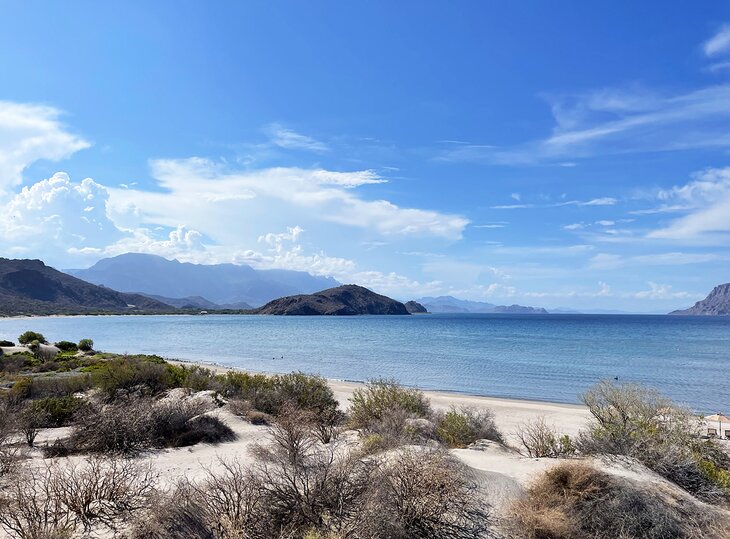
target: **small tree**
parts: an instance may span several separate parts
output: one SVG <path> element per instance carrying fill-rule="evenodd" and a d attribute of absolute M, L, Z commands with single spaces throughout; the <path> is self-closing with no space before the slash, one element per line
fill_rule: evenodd
<path fill-rule="evenodd" d="M 18 340 L 20 344 L 26 345 L 32 343 L 33 341 L 37 341 L 44 344 L 48 342 L 41 333 L 32 331 L 27 331 L 19 336 Z"/>
<path fill-rule="evenodd" d="M 86 339 L 81 339 L 78 344 L 78 349 L 85 352 L 92 351 L 93 351 L 94 342 L 92 339 L 84 338 Z"/>

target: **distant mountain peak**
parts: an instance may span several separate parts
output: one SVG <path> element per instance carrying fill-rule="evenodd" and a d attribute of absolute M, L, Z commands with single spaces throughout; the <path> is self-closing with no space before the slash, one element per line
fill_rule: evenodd
<path fill-rule="evenodd" d="M 329 277 L 314 276 L 306 272 L 280 269 L 257 270 L 248 265 L 227 264 L 197 264 L 172 260 L 156 255 L 137 253 L 127 253 L 99 261 L 88 269 L 80 270 L 67 270 L 70 274 L 96 284 L 127 292 L 134 292 L 167 298 L 180 298 L 201 297 L 220 305 L 261 305 L 280 296 L 313 292 L 338 285 L 337 281 Z"/>

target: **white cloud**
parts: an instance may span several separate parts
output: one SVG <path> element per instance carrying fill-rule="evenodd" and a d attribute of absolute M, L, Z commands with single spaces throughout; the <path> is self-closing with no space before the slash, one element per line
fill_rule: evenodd
<path fill-rule="evenodd" d="M 634 297 L 641 299 L 663 300 L 668 299 L 688 299 L 696 296 L 687 292 L 674 292 L 671 285 L 659 284 L 651 281 L 647 283 L 649 286 L 649 290 L 640 291 L 633 294 Z"/>
<path fill-rule="evenodd" d="M 39 253 L 62 251 L 74 246 L 79 247 L 83 246 L 100 247 L 119 238 L 123 235 L 106 215 L 106 204 L 110 195 L 105 187 L 88 178 L 78 183 L 73 183 L 66 173 L 56 173 L 50 178 L 38 182 L 29 187 L 25 187 L 4 205 L 0 207 L 0 245 L 24 245 L 28 248 L 32 247 Z"/>
<path fill-rule="evenodd" d="M 297 149 L 310 151 L 318 153 L 323 153 L 330 150 L 328 145 L 311 137 L 298 133 L 279 124 L 274 123 L 267 126 L 266 130 L 270 137 L 271 142 L 277 146 L 288 149 Z"/>
<path fill-rule="evenodd" d="M 282 217 L 313 222 L 331 222 L 371 230 L 387 236 L 434 236 L 455 240 L 460 238 L 469 221 L 459 215 L 445 214 L 435 211 L 401 207 L 386 200 L 366 200 L 357 194 L 356 187 L 385 181 L 372 171 L 337 172 L 320 169 L 272 168 L 249 171 L 228 171 L 221 165 L 206 159 L 193 158 L 177 160 L 158 160 L 152 162 L 152 172 L 162 192 L 143 191 L 138 189 L 111 189 L 111 211 L 116 219 L 159 223 L 171 227 L 183 222 L 219 241 L 240 237 L 239 230 L 259 227 L 261 223 L 280 226 Z"/>
<path fill-rule="evenodd" d="M 438 160 L 457 162 L 471 161 L 504 164 L 526 164 L 548 161 L 564 162 L 565 158 L 587 158 L 597 155 L 693 149 L 698 148 L 730 148 L 730 136 L 726 127 L 730 117 L 730 85 L 718 85 L 697 89 L 684 94 L 658 95 L 639 89 L 623 90 L 600 90 L 583 94 L 561 96 L 550 98 L 555 125 L 550 135 L 540 140 L 531 141 L 512 147 L 492 148 L 456 147 L 447 149 L 439 154 Z"/>
<path fill-rule="evenodd" d="M 714 238 L 719 242 L 725 243 L 730 232 L 730 167 L 718 169 L 708 169 L 694 174 L 691 181 L 684 185 L 665 190 L 659 192 L 658 197 L 661 201 L 672 204 L 677 203 L 686 208 L 687 214 L 673 221 L 663 228 L 648 233 L 650 238 L 673 240 L 710 239 Z"/>
<path fill-rule="evenodd" d="M 87 141 L 66 131 L 59 119 L 61 111 L 49 106 L 25 104 L 4 101 L 0 101 L 0 197 L 11 187 L 21 183 L 23 170 L 35 161 L 43 159 L 57 161 L 68 157 L 75 152 L 90 146 Z"/>
<path fill-rule="evenodd" d="M 708 57 L 716 56 L 730 51 L 730 25 L 727 24 L 722 26 L 717 33 L 703 44 L 703 50 Z"/>

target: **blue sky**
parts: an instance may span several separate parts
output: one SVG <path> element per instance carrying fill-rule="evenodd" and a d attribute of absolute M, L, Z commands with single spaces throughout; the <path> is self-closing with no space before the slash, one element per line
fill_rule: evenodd
<path fill-rule="evenodd" d="M 364 285 L 402 299 L 441 294 L 499 303 L 659 312 L 691 304 L 730 276 L 730 5 L 717 2 L 364 2 L 67 2 L 0 2 L 0 251 L 4 256 L 41 258 L 60 268 L 88 266 L 100 258 L 132 250 L 203 263 L 226 262 L 305 270 Z"/>

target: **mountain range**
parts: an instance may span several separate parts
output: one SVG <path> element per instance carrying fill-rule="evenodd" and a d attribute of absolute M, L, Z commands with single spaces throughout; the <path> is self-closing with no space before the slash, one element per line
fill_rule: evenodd
<path fill-rule="evenodd" d="M 41 260 L 17 260 L 0 258 L 0 315 L 16 315 L 31 314 L 38 315 L 103 312 L 169 312 L 173 309 L 168 305 L 143 295 L 123 293 L 89 283 L 47 266 Z"/>
<path fill-rule="evenodd" d="M 337 281 L 329 277 L 313 276 L 306 272 L 287 270 L 257 270 L 247 265 L 224 264 L 208 265 L 185 263 L 150 254 L 128 253 L 114 257 L 103 259 L 87 269 L 70 269 L 65 272 L 86 281 L 124 292 L 132 292 L 148 295 L 166 303 L 176 302 L 181 307 L 185 304 L 202 308 L 244 308 L 259 306 L 282 296 L 311 293 L 340 285 Z"/>
<path fill-rule="evenodd" d="M 452 296 L 440 296 L 436 297 L 424 297 L 416 301 L 424 306 L 430 313 L 506 313 L 529 314 L 549 314 L 545 309 L 518 305 L 497 305 L 485 302 L 458 299 Z"/>

